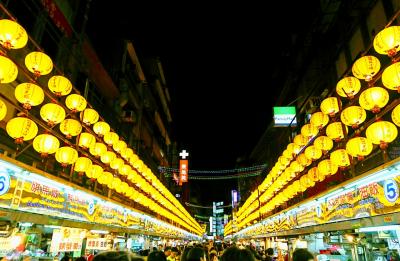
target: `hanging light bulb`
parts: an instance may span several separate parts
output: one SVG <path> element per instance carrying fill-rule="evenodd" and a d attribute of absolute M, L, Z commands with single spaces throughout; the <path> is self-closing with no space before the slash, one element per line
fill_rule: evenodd
<path fill-rule="evenodd" d="M 34 150 L 35 150 L 41 154 L 41 157 L 46 157 L 49 155 L 47 154 L 52 154 L 56 152 L 59 147 L 60 144 L 57 138 L 52 135 L 48 134 L 43 134 L 36 136 L 33 141 L 33 146 Z"/>
<path fill-rule="evenodd" d="M 380 121 L 372 123 L 366 130 L 366 135 L 367 139 L 371 141 L 374 144 L 380 145 L 381 150 L 382 149 L 386 149 L 388 147 L 388 143 L 390 143 L 395 140 L 398 134 L 397 127 L 392 123 L 388 121 Z"/>
<path fill-rule="evenodd" d="M 389 57 L 393 57 L 397 52 L 400 48 L 400 26 L 391 26 L 384 29 L 377 34 L 374 39 L 373 44 L 375 51 L 381 54 L 388 55 Z"/>
<path fill-rule="evenodd" d="M 353 129 L 357 129 L 359 125 L 360 124 L 364 122 L 366 118 L 366 113 L 364 109 L 362 107 L 358 106 L 350 106 L 342 111 L 341 116 L 341 120 L 344 124 L 348 126 L 352 126 Z"/>
<path fill-rule="evenodd" d="M 72 113 L 82 111 L 86 108 L 87 104 L 86 99 L 83 97 L 77 94 L 72 94 L 68 95 L 65 101 L 66 106 L 70 109 Z"/>
<path fill-rule="evenodd" d="M 352 68 L 353 75 L 359 79 L 363 79 L 367 82 L 372 80 L 373 76 L 374 76 L 379 72 L 380 68 L 380 60 L 373 56 L 364 56 L 355 61 Z"/>
<path fill-rule="evenodd" d="M 11 20 L 6 19 L 2 19 L 1 21 L 0 19 L 0 43 L 4 48 L 9 49 L 18 49 L 22 48 L 26 45 L 28 40 L 28 36 L 25 30 L 22 26 L 15 22 Z"/>
<path fill-rule="evenodd" d="M 64 168 L 68 165 L 75 163 L 78 157 L 78 153 L 74 148 L 66 146 L 62 147 L 61 147 L 56 151 L 55 158 Z"/>
<path fill-rule="evenodd" d="M 24 108 L 28 110 L 30 110 L 32 106 L 36 106 L 42 103 L 44 99 L 44 93 L 42 89 L 38 86 L 32 83 L 23 83 L 18 85 L 15 89 L 15 96 L 18 101 L 18 102 L 22 103 Z"/>
<path fill-rule="evenodd" d="M 337 112 L 339 112 L 339 102 L 337 98 L 335 97 L 328 97 L 321 102 L 320 108 L 322 112 L 323 113 L 328 115 L 332 117 L 334 117 Z"/>
<path fill-rule="evenodd" d="M 89 126 L 89 125 L 94 124 L 98 121 L 99 117 L 99 115 L 96 110 L 90 108 L 86 108 L 86 109 L 82 111 L 80 116 L 82 120 L 82 122 Z"/>
<path fill-rule="evenodd" d="M 359 92 L 361 88 L 361 84 L 359 80 L 355 77 L 349 76 L 351 77 L 346 77 L 342 79 L 337 83 L 336 90 L 337 94 L 341 96 L 342 97 L 350 98 L 351 99 Z"/>
<path fill-rule="evenodd" d="M 65 119 L 65 111 L 60 105 L 53 103 L 50 103 L 43 105 L 40 110 L 40 115 L 43 120 L 50 126 L 53 126 L 61 122 Z"/>
<path fill-rule="evenodd" d="M 36 135 L 38 131 L 38 128 L 35 122 L 25 117 L 17 117 L 8 121 L 6 126 L 6 130 L 9 136 L 15 139 L 15 143 L 20 144 L 21 144 L 25 141 L 33 139 Z"/>
<path fill-rule="evenodd" d="M 72 85 L 70 81 L 66 77 L 58 75 L 51 77 L 48 82 L 48 87 L 52 93 L 59 97 L 62 96 L 68 95 L 72 90 Z"/>
<path fill-rule="evenodd" d="M 53 64 L 51 59 L 49 56 L 42 52 L 30 52 L 25 58 L 25 64 L 27 68 L 30 72 L 34 73 L 35 77 L 38 77 L 42 75 L 46 75 L 50 73 L 51 72 L 53 68 Z"/>
<path fill-rule="evenodd" d="M 3 100 L 0 99 L 0 121 L 4 119 L 6 117 L 7 113 L 7 107 Z M 132 152 L 133 154 L 133 151 Z"/>
<path fill-rule="evenodd" d="M 98 136 L 103 137 L 104 135 L 110 131 L 110 125 L 107 123 L 103 121 L 99 122 L 96 122 L 93 126 L 93 130 Z"/>
<path fill-rule="evenodd" d="M 82 127 L 79 121 L 72 119 L 66 119 L 62 121 L 60 125 L 60 132 L 67 136 L 65 137 L 68 139 L 72 138 L 72 136 L 76 136 L 80 134 L 82 130 Z"/>
<path fill-rule="evenodd" d="M 359 102 L 361 107 L 367 110 L 371 110 L 372 112 L 376 114 L 377 113 L 388 103 L 389 99 L 389 95 L 387 91 L 383 88 L 379 87 L 371 87 L 362 92 L 359 98 Z"/>

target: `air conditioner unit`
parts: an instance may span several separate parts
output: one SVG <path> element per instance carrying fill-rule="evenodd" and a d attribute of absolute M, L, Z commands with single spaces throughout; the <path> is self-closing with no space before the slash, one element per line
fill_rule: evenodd
<path fill-rule="evenodd" d="M 134 111 L 122 111 L 121 117 L 122 119 L 122 121 L 127 122 L 135 122 L 136 120 L 136 115 Z"/>

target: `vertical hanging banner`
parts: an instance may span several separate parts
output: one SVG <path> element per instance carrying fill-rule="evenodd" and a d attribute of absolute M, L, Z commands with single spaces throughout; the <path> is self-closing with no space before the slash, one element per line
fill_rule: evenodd
<path fill-rule="evenodd" d="M 189 153 L 184 150 L 179 154 L 181 158 L 179 166 L 179 185 L 181 186 L 183 182 L 188 182 L 188 170 L 189 172 L 188 164 L 188 160 L 185 158 L 189 156 Z"/>

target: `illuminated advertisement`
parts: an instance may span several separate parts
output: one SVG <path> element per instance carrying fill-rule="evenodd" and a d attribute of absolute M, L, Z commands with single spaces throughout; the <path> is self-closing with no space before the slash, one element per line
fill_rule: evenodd
<path fill-rule="evenodd" d="M 191 234 L 181 229 L 175 227 L 144 214 L 136 212 L 126 207 L 100 198 L 93 195 L 35 173 L 31 172 L 2 160 L 0 160 L 0 208 L 33 213 L 91 223 L 102 224 L 135 229 L 145 228 L 148 231 L 154 231 L 161 234 L 180 236 L 190 236 Z M 68 252 L 68 248 L 73 249 L 76 244 L 72 244 L 72 246 L 62 244 L 61 248 Z"/>
<path fill-rule="evenodd" d="M 400 211 L 399 187 L 400 183 L 400 170 L 396 168 L 398 166 L 391 166 L 386 168 L 348 184 L 318 198 L 282 212 L 261 222 L 240 231 L 237 235 L 258 235 L 323 224 L 360 218 L 392 213 Z"/>

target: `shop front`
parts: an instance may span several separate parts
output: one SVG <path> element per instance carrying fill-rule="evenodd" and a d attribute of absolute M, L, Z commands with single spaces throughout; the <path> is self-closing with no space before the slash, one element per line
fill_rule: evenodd
<path fill-rule="evenodd" d="M 399 196 L 400 174 L 400 161 L 395 160 L 368 172 L 361 176 L 347 182 L 313 198 L 296 205 L 266 219 L 235 234 L 236 238 L 253 238 L 258 237 L 270 239 L 268 245 L 273 246 L 276 250 L 292 252 L 298 247 L 296 242 L 305 241 L 308 249 L 319 256 L 320 260 L 328 260 L 333 256 L 338 260 L 382 260 L 378 258 L 398 255 L 397 243 L 399 239 L 396 227 L 400 224 L 400 203 Z M 390 230 L 386 235 L 381 231 Z M 287 246 L 280 243 L 284 241 Z M 373 231 L 375 227 L 379 231 Z"/>
<path fill-rule="evenodd" d="M 5 160 L 0 157 L 0 256 L 23 255 L 38 257 L 42 259 L 62 256 L 66 253 L 73 257 L 95 253 L 106 250 L 128 250 L 128 240 L 135 235 L 140 235 L 148 238 L 152 235 L 157 237 L 174 238 L 194 238 L 194 235 L 133 209 L 124 206 L 103 197 L 94 194 L 65 181 L 49 175 L 45 173 L 9 159 Z M 131 249 L 138 245 L 130 244 Z M 150 247 L 150 242 L 149 244 L 140 247 Z"/>

